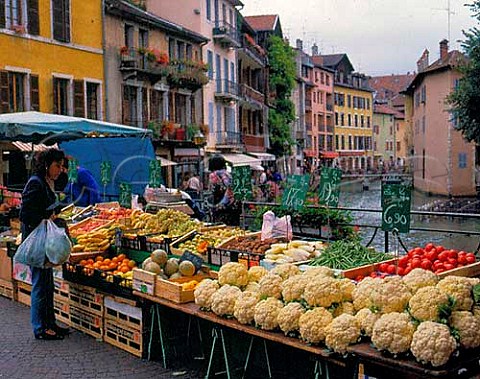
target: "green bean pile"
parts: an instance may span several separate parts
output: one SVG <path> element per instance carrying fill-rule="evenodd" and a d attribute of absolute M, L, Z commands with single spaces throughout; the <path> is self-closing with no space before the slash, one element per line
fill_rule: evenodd
<path fill-rule="evenodd" d="M 326 266 L 333 269 L 345 270 L 365 265 L 376 263 L 393 258 L 391 255 L 375 251 L 375 249 L 365 247 L 356 241 L 348 241 L 340 240 L 329 245 L 319 257 L 315 259 L 309 264 L 313 266 Z"/>

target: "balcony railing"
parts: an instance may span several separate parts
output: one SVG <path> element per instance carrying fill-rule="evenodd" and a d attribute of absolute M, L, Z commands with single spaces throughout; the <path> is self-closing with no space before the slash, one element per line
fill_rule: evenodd
<path fill-rule="evenodd" d="M 305 135 L 306 135 L 305 131 L 301 130 L 302 131 L 298 130 L 296 132 L 296 139 L 301 140 L 305 139 Z"/>
<path fill-rule="evenodd" d="M 217 80 L 216 84 L 216 88 L 215 97 L 225 101 L 235 101 L 239 99 L 239 88 L 238 83 L 228 80 L 224 79 L 222 80 Z"/>
<path fill-rule="evenodd" d="M 247 55 L 251 58 L 258 63 L 258 65 L 262 67 L 266 65 L 266 54 L 262 47 L 259 46 L 252 37 L 244 35 L 241 40 L 242 44 L 242 49 L 246 55 Z"/>
<path fill-rule="evenodd" d="M 240 84 L 239 89 L 240 87 L 240 94 L 241 98 L 247 101 L 251 101 L 252 100 L 262 104 L 263 106 L 265 103 L 265 95 L 259 91 L 245 84 Z"/>
<path fill-rule="evenodd" d="M 184 88 L 192 90 L 196 90 L 207 84 L 209 80 L 207 75 L 208 67 L 201 62 L 185 60 L 174 60 L 169 63 L 168 68 L 169 68 L 168 72 L 167 81 L 171 88 Z"/>
<path fill-rule="evenodd" d="M 227 47 L 240 47 L 240 39 L 238 30 L 234 26 L 227 22 L 223 21 L 218 21 L 213 29 L 213 36 L 214 40 L 219 42 Z"/>
<path fill-rule="evenodd" d="M 239 147 L 243 144 L 242 143 L 241 133 L 232 131 L 221 131 L 217 132 L 211 132 L 209 137 L 213 138 L 216 146 L 228 146 Z"/>
<path fill-rule="evenodd" d="M 120 71 L 122 71 L 126 77 L 130 78 L 133 76 L 142 79 L 146 78 L 154 82 L 159 80 L 168 74 L 168 56 L 166 55 L 158 56 L 150 50 L 141 48 L 138 49 L 134 48 L 125 48 L 125 47 L 120 50 Z"/>
<path fill-rule="evenodd" d="M 328 112 L 329 111 L 332 112 L 333 110 L 333 104 L 326 104 L 326 108 Z"/>
<path fill-rule="evenodd" d="M 262 134 L 253 135 L 249 134 L 244 134 L 243 137 L 243 142 L 247 151 L 252 152 L 265 152 L 265 136 Z"/>

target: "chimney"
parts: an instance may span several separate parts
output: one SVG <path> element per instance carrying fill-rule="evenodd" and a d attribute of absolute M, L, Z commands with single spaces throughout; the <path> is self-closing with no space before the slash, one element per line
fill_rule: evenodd
<path fill-rule="evenodd" d="M 418 61 L 417 62 L 417 68 L 418 72 L 421 72 L 426 69 L 429 65 L 429 52 L 426 48 Z"/>
<path fill-rule="evenodd" d="M 301 51 L 303 51 L 303 41 L 300 39 L 296 39 L 296 48 Z"/>
<path fill-rule="evenodd" d="M 440 49 L 440 59 L 443 61 L 447 59 L 448 55 L 448 48 L 449 50 L 448 44 L 448 40 L 444 39 L 439 43 Z"/>
<path fill-rule="evenodd" d="M 315 42 L 312 46 L 312 56 L 318 56 L 319 54 L 319 49 L 316 43 Z"/>

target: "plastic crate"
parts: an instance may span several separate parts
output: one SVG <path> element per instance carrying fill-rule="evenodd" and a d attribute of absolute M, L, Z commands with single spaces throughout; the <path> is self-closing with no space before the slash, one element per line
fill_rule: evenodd
<path fill-rule="evenodd" d="M 124 249 L 139 251 L 146 251 L 146 238 L 143 236 L 138 236 L 134 238 L 127 237 L 123 236 L 121 239 L 121 248 Z"/>
<path fill-rule="evenodd" d="M 165 237 L 163 241 L 161 242 L 157 242 L 149 241 L 148 236 L 145 241 L 145 247 L 144 251 L 149 252 L 153 252 L 154 250 L 161 249 L 167 252 L 167 254 L 171 254 L 170 249 L 170 245 L 174 240 L 175 242 L 176 238 L 173 238 Z"/>
<path fill-rule="evenodd" d="M 218 248 L 212 247 L 208 247 L 207 251 L 208 257 L 208 264 L 216 266 L 221 266 L 229 262 L 236 262 L 243 263 L 247 268 L 260 265 L 260 261 L 266 256 L 263 254 L 256 254 L 248 252 L 229 249 Z"/>

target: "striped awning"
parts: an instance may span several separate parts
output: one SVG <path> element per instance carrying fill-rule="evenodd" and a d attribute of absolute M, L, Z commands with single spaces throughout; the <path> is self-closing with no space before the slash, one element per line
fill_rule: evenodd
<path fill-rule="evenodd" d="M 12 144 L 15 147 L 19 150 L 23 152 L 38 152 L 47 150 L 51 148 L 57 148 L 58 150 L 58 145 L 56 144 L 49 146 L 42 144 L 35 144 L 17 141 L 13 141 Z"/>

